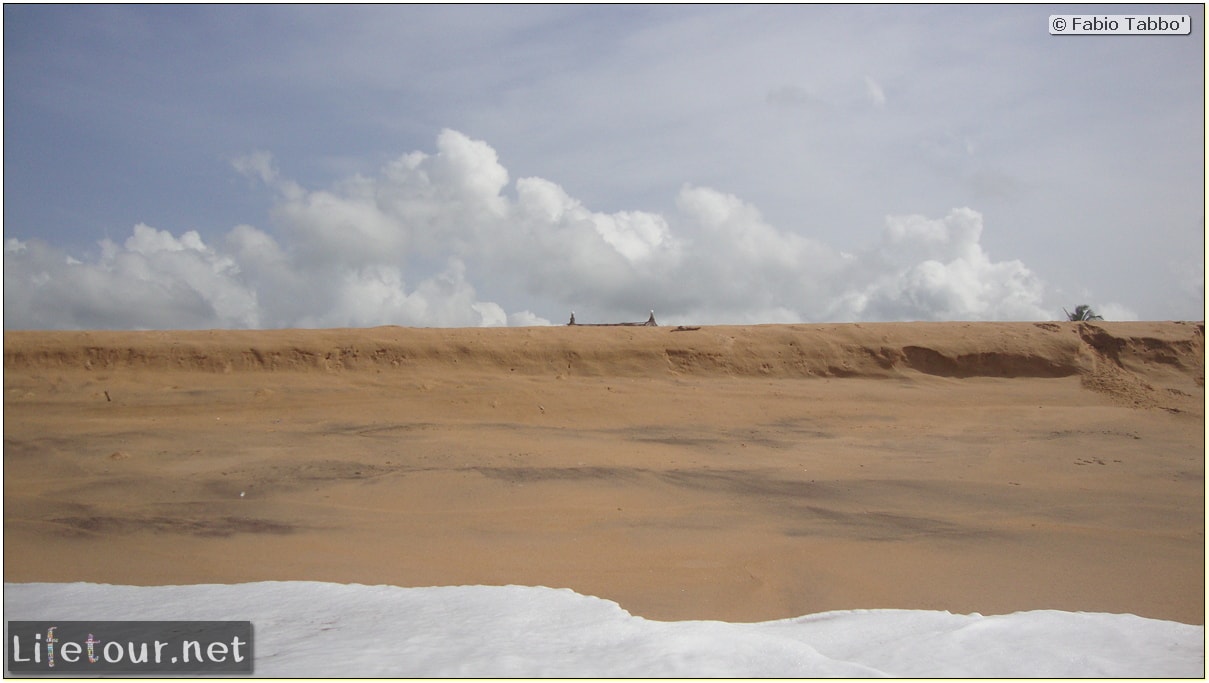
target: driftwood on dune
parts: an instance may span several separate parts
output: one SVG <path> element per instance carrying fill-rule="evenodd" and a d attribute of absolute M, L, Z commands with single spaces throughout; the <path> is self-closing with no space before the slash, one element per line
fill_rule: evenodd
<path fill-rule="evenodd" d="M 574 312 L 572 312 L 567 326 L 658 326 L 655 320 L 654 311 L 651 310 L 647 322 L 632 322 L 610 323 L 577 323 Z"/>

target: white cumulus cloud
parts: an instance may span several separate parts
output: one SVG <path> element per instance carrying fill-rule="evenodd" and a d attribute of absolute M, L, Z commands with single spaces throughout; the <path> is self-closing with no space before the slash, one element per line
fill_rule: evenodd
<path fill-rule="evenodd" d="M 982 246 L 983 216 L 969 208 L 954 209 L 945 217 L 890 216 L 877 243 L 844 254 L 816 239 L 770 224 L 756 207 L 734 195 L 708 187 L 684 185 L 669 214 L 633 209 L 609 213 L 592 210 L 551 180 L 526 176 L 513 181 L 492 147 L 458 132 L 446 129 L 437 136 L 435 153 L 416 151 L 397 157 L 372 175 L 354 175 L 325 188 L 308 189 L 284 176 L 269 153 L 257 152 L 232 162 L 235 169 L 271 193 L 273 203 L 267 228 L 241 223 L 210 244 L 193 230 L 179 234 L 138 223 L 122 243 L 103 240 L 94 256 L 73 255 L 36 239 L 9 239 L 5 245 L 5 323 L 8 328 L 90 328 L 321 327 L 393 324 L 425 326 L 536 325 L 560 321 L 574 308 L 583 321 L 640 320 L 654 307 L 662 322 L 738 323 L 854 320 L 1047 319 L 1043 284 L 1021 261 L 993 259 Z"/>
<path fill-rule="evenodd" d="M 854 259 L 844 277 L 851 281 L 832 315 L 840 318 L 886 320 L 1025 320 L 1048 319 L 1052 314 L 1042 305 L 1043 283 L 1020 260 L 993 261 L 981 246 L 982 216 L 970 208 L 953 209 L 944 219 L 931 219 L 916 215 L 888 217 L 880 243 Z"/>

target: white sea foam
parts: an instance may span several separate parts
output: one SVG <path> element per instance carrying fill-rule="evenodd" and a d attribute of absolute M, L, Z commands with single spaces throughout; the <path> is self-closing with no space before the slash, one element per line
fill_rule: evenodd
<path fill-rule="evenodd" d="M 514 586 L 473 586 L 410 588 L 307 582 L 263 582 L 246 584 L 143 587 L 74 583 L 4 584 L 4 620 L 251 620 L 254 630 L 256 676 L 570 676 L 811 677 L 815 676 L 1204 677 L 1205 627 L 1120 614 L 1032 611 L 999 616 L 912 610 L 861 610 L 828 612 L 792 619 L 749 624 L 712 621 L 657 622 L 630 615 L 616 603 L 562 589 Z"/>

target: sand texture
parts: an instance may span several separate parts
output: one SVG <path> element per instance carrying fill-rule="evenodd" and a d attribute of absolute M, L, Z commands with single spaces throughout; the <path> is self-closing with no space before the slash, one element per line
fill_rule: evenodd
<path fill-rule="evenodd" d="M 147 332 L 6 332 L 4 336 L 4 581 L 85 581 L 143 585 L 298 580 L 400 585 L 519 584 L 563 587 L 614 600 L 636 615 L 657 619 L 769 620 L 835 609 L 911 608 L 992 614 L 1037 609 L 1128 613 L 1204 624 L 1204 324 L 1203 323 L 943 323 L 670 327 L 598 327 Z"/>

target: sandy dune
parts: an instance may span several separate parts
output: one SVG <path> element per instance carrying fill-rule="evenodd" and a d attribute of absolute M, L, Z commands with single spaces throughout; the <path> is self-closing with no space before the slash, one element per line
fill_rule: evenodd
<path fill-rule="evenodd" d="M 88 581 L 145 585 L 295 579 L 402 585 L 517 584 L 563 587 L 615 600 L 635 614 L 658 619 L 766 620 L 834 609 L 919 608 L 990 614 L 1035 609 L 1120 612 L 1204 624 L 1204 328 L 1202 323 L 914 323 L 729 327 L 600 327 L 149 332 L 5 332 L 4 378 L 4 580 L 9 581 Z"/>

